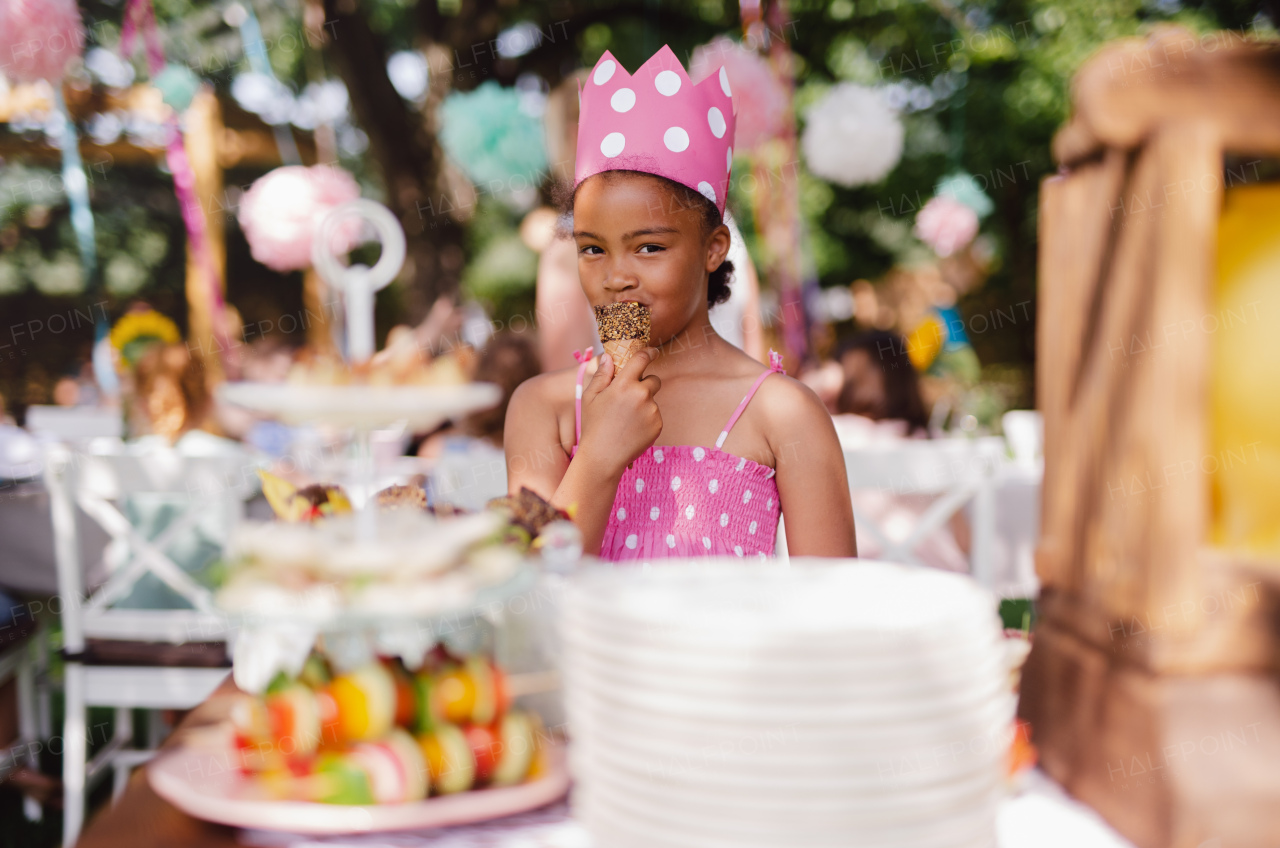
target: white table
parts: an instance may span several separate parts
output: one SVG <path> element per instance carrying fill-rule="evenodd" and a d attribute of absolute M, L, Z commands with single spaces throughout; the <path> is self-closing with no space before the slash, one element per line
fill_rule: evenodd
<path fill-rule="evenodd" d="M 582 826 L 571 817 L 568 806 L 562 803 L 535 812 L 483 825 L 400 833 L 334 837 L 317 837 L 249 830 L 240 834 L 240 843 L 257 848 L 591 848 L 591 840 Z M 1021 793 L 1002 803 L 997 822 L 997 848 L 1134 848 L 1091 809 L 1068 796 L 1057 784 L 1038 770 L 1023 776 Z"/>

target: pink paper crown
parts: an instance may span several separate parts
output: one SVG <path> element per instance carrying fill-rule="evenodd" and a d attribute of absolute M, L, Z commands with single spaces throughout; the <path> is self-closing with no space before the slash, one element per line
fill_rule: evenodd
<path fill-rule="evenodd" d="M 609 170 L 633 170 L 661 176 L 703 193 L 723 213 L 728 190 L 735 122 L 729 78 L 723 68 L 695 85 L 671 49 L 665 45 L 632 76 L 606 51 L 594 68 L 581 93 L 575 176 L 575 186 L 590 176 Z"/>

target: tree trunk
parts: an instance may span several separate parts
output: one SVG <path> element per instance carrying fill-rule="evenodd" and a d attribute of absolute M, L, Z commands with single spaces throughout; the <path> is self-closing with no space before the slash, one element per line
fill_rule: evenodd
<path fill-rule="evenodd" d="M 444 157 L 429 119 L 425 122 L 398 94 L 386 73 L 387 51 L 382 39 L 372 31 L 357 4 L 340 0 L 324 0 L 325 19 L 331 23 L 329 49 L 347 89 L 356 119 L 369 138 L 370 152 L 380 167 L 386 187 L 386 203 L 404 226 L 407 241 L 406 280 L 408 317 L 415 323 L 423 318 L 437 298 L 457 294 L 464 262 L 463 244 L 464 229 L 454 213 L 460 204 L 444 186 Z M 441 93 L 426 105 L 427 115 L 433 115 Z M 433 79 L 441 69 L 438 63 L 431 64 Z"/>

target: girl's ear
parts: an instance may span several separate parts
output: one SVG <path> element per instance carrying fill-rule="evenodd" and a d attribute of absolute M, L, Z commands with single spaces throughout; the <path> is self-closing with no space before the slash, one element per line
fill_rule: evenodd
<path fill-rule="evenodd" d="M 716 271 L 727 257 L 731 243 L 730 231 L 726 225 L 721 224 L 712 231 L 708 239 L 708 249 L 706 269 L 709 274 Z"/>

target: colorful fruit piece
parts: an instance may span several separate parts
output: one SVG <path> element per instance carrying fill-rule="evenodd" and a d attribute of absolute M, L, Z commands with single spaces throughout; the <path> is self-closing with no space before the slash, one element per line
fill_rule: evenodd
<path fill-rule="evenodd" d="M 270 720 L 271 738 L 277 749 L 285 756 L 308 756 L 316 752 L 320 744 L 322 727 L 320 709 L 313 691 L 300 683 L 293 682 L 268 695 L 265 700 L 266 709 Z"/>
<path fill-rule="evenodd" d="M 476 766 L 474 755 L 463 731 L 455 725 L 440 722 L 433 731 L 419 736 L 417 740 L 428 768 L 431 786 L 441 794 L 449 794 L 468 790 L 475 784 Z"/>
<path fill-rule="evenodd" d="M 318 759 L 313 775 L 304 781 L 303 797 L 308 800 L 333 804 L 372 804 L 374 799 L 369 777 L 364 768 L 357 762 L 342 754 L 325 754 Z"/>
<path fill-rule="evenodd" d="M 446 722 L 461 724 L 471 722 L 476 700 L 476 682 L 465 668 L 455 666 L 442 671 L 436 678 L 432 697 L 437 714 Z"/>
<path fill-rule="evenodd" d="M 528 713 L 514 711 L 506 714 L 498 725 L 498 758 L 490 781 L 493 786 L 508 786 L 518 784 L 529 775 L 538 752 L 538 734 L 539 726 L 537 720 Z"/>
<path fill-rule="evenodd" d="M 395 717 L 396 701 L 395 683 L 385 666 L 375 662 L 334 678 L 326 689 L 336 705 L 340 739 L 351 742 L 372 741 L 383 736 L 391 729 Z"/>
<path fill-rule="evenodd" d="M 487 659 L 476 656 L 467 659 L 464 667 L 467 675 L 471 678 L 474 693 L 470 721 L 478 725 L 491 725 L 499 715 L 498 690 L 496 679 L 496 669 Z"/>
<path fill-rule="evenodd" d="M 492 727 L 477 725 L 470 725 L 464 729 L 464 734 L 471 749 L 475 763 L 475 782 L 477 786 L 487 784 L 496 766 L 501 746 L 497 735 Z"/>
<path fill-rule="evenodd" d="M 394 722 L 398 727 L 413 728 L 418 710 L 418 694 L 414 679 L 404 668 L 397 663 L 388 661 L 385 664 L 392 677 L 395 687 L 395 697 L 396 701 Z"/>
<path fill-rule="evenodd" d="M 307 658 L 297 680 L 315 691 L 321 689 L 331 681 L 333 675 L 326 660 L 319 653 L 312 653 Z"/>
<path fill-rule="evenodd" d="M 428 786 L 427 767 L 423 755 L 414 740 L 401 730 L 393 730 L 384 741 L 357 744 L 347 756 L 366 772 L 375 804 L 398 803 L 421 800 L 426 797 Z"/>
<path fill-rule="evenodd" d="M 436 703 L 436 699 L 433 695 L 437 681 L 430 673 L 420 672 L 413 677 L 413 683 L 415 695 L 415 714 L 413 720 L 408 726 L 416 734 L 426 733 L 432 730 L 438 722 L 443 720 Z"/>

